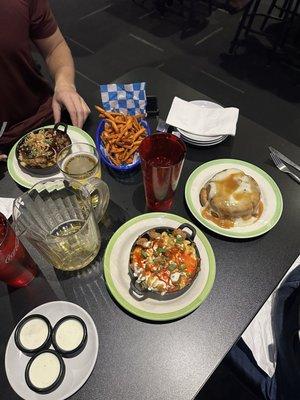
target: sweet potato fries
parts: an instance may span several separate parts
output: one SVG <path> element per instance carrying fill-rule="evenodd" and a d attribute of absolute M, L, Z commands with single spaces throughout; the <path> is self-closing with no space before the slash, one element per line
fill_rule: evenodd
<path fill-rule="evenodd" d="M 142 114 L 134 116 L 115 112 L 108 112 L 98 106 L 94 106 L 98 112 L 101 118 L 105 118 L 105 126 L 101 136 L 102 141 L 108 155 L 113 164 L 117 166 L 124 164 L 130 164 L 133 162 L 134 156 L 146 134 L 146 129 L 141 125 L 139 121 L 143 116 Z"/>

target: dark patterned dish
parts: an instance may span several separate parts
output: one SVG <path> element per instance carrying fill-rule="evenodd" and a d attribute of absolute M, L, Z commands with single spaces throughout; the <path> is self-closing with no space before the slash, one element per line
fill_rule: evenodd
<path fill-rule="evenodd" d="M 56 161 L 57 155 L 62 149 L 71 144 L 71 140 L 67 132 L 67 125 L 62 123 L 58 123 L 52 128 L 40 128 L 26 134 L 19 142 L 16 148 L 16 157 L 21 168 L 27 172 L 38 174 L 47 174 L 54 173 L 57 169 Z M 62 126 L 63 130 L 58 128 Z"/>

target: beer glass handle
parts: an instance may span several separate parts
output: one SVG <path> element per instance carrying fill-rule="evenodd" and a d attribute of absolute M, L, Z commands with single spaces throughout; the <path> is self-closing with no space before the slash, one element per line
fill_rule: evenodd
<path fill-rule="evenodd" d="M 109 189 L 107 184 L 99 178 L 93 177 L 95 178 L 90 178 L 86 187 L 89 192 L 91 197 L 91 201 L 97 222 L 100 222 L 102 218 L 105 213 L 108 206 L 110 195 Z"/>

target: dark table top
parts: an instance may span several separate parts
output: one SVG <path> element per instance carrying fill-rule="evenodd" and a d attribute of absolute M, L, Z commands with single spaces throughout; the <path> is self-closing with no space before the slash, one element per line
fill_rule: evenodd
<path fill-rule="evenodd" d="M 172 212 L 189 219 L 198 225 L 209 239 L 216 256 L 217 270 L 215 284 L 208 298 L 196 311 L 182 319 L 167 323 L 153 323 L 137 319 L 120 308 L 108 293 L 103 276 L 102 258 L 107 242 L 115 230 L 130 218 L 145 212 L 143 186 L 140 172 L 126 181 L 114 178 L 103 166 L 103 179 L 109 184 L 111 199 L 107 214 L 101 226 L 102 248 L 99 255 L 90 267 L 77 274 L 62 274 L 47 264 L 36 252 L 32 252 L 40 267 L 42 272 L 26 289 L 8 289 L 4 284 L 0 284 L 0 365 L 1 399 L 18 399 L 8 384 L 4 371 L 4 356 L 6 343 L 15 324 L 31 309 L 47 301 L 66 300 L 77 303 L 88 311 L 94 319 L 99 335 L 99 350 L 97 363 L 89 381 L 71 398 L 78 399 L 166 399 L 192 399 L 258 311 L 299 253 L 299 226 L 300 218 L 299 185 L 274 167 L 269 157 L 268 146 L 273 146 L 300 163 L 300 149 L 241 115 L 238 124 L 237 135 L 214 147 L 206 148 L 195 148 L 188 146 L 187 158 L 176 195 L 175 202 Z M 249 240 L 233 240 L 216 235 L 203 228 L 192 216 L 184 203 L 184 185 L 191 172 L 203 162 L 223 157 L 242 159 L 259 166 L 272 176 L 282 191 L 284 206 L 282 218 L 272 230 L 263 236 Z M 119 82 L 131 82 L 143 80 L 147 81 L 147 94 L 157 95 L 162 119 L 167 115 L 173 97 L 177 95 L 187 100 L 208 98 L 204 95 L 153 68 L 143 68 L 130 72 L 119 78 Z M 13 182 L 8 173 L 4 171 L 0 184 L 0 196 L 15 197 L 22 193 L 22 189 Z M 91 107 L 99 101 L 99 90 L 97 86 L 79 79 L 79 89 Z M 93 136 L 97 124 L 97 117 L 94 112 L 85 129 Z"/>

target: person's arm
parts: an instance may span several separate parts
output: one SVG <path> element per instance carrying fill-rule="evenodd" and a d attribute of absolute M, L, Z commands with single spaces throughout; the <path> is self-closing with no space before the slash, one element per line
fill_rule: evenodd
<path fill-rule="evenodd" d="M 46 38 L 33 40 L 34 42 L 44 58 L 54 81 L 54 93 L 52 105 L 55 122 L 59 122 L 61 115 L 61 110 L 64 105 L 69 112 L 73 125 L 82 127 L 90 111 L 89 107 L 77 92 L 74 82 L 75 72 L 73 59 L 69 48 L 58 27 L 54 34 Z"/>

